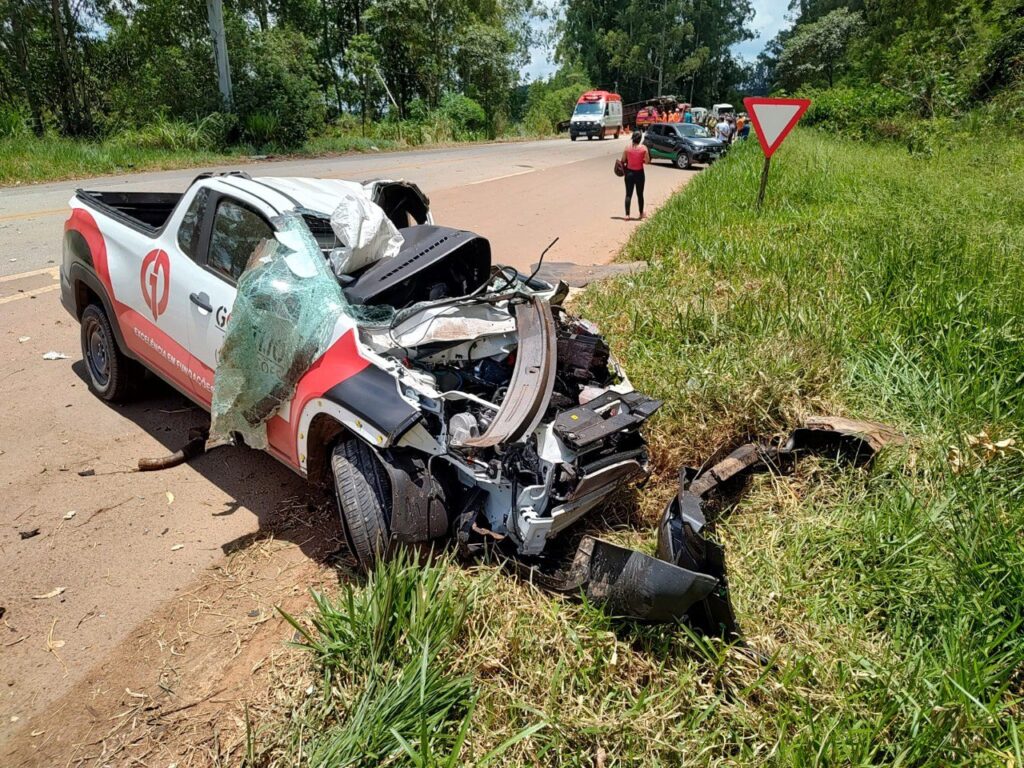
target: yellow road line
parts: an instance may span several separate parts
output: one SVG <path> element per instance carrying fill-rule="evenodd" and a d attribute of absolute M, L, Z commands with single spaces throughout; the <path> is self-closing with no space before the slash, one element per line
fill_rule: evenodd
<path fill-rule="evenodd" d="M 54 279 L 58 279 L 59 275 L 58 267 L 48 267 L 22 273 L 4 276 L 0 276 L 0 283 L 13 281 L 39 275 L 46 274 L 51 275 Z"/>
<path fill-rule="evenodd" d="M 13 295 L 0 298 L 0 305 L 27 298 L 33 298 L 44 293 L 51 292 L 60 288 L 59 284 L 52 285 L 22 293 L 18 293 Z"/>
<path fill-rule="evenodd" d="M 66 213 L 70 215 L 70 209 L 67 207 L 56 209 L 52 209 L 40 211 L 25 212 L 16 214 L 11 214 L 0 216 L 0 221 L 7 221 L 33 218 L 38 217 L 49 216 Z"/>

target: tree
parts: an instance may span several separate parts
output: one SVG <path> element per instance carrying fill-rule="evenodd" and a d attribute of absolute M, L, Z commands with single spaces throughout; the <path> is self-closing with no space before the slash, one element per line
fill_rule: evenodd
<path fill-rule="evenodd" d="M 630 0 L 626 2 L 611 0 L 563 0 L 556 55 L 563 66 L 581 66 L 596 86 L 618 90 L 628 102 L 665 94 L 683 95 L 690 100 L 713 101 L 743 78 L 743 70 L 730 51 L 732 45 L 751 36 L 747 24 L 753 15 L 750 0 Z"/>
<path fill-rule="evenodd" d="M 255 32 L 248 64 L 236 82 L 236 100 L 243 127 L 251 140 L 259 144 L 270 143 L 288 147 L 301 145 L 309 135 L 323 127 L 325 105 L 315 78 L 316 65 L 312 52 L 313 46 L 300 32 L 273 27 L 267 32 Z"/>
<path fill-rule="evenodd" d="M 850 41 L 864 29 L 863 15 L 840 7 L 823 16 L 819 20 L 798 26 L 785 44 L 778 61 L 778 70 L 781 77 L 790 83 L 813 82 L 823 75 L 830 89 L 834 84 L 835 75 L 843 68 L 845 61 L 844 57 Z"/>
<path fill-rule="evenodd" d="M 369 35 L 362 33 L 354 36 L 350 41 L 345 54 L 345 65 L 359 84 L 361 120 L 364 132 L 371 106 L 379 97 L 378 81 L 380 52 L 379 48 Z"/>

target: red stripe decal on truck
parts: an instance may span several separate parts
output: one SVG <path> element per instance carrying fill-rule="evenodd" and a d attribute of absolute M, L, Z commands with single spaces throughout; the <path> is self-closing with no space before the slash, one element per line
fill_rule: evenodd
<path fill-rule="evenodd" d="M 212 399 L 213 371 L 197 360 L 183 347 L 153 323 L 129 306 L 119 301 L 112 284 L 105 241 L 93 216 L 85 209 L 75 207 L 65 225 L 65 231 L 75 230 L 84 238 L 90 249 L 96 274 L 105 289 L 115 316 L 111 321 L 117 323 L 120 328 L 125 344 L 134 355 L 159 372 L 185 392 L 195 394 L 208 405 Z"/>
<path fill-rule="evenodd" d="M 290 423 L 276 415 L 267 424 L 267 440 L 278 456 L 297 466 L 301 463 L 298 453 L 298 429 L 302 413 L 309 401 L 321 396 L 334 386 L 366 369 L 371 363 L 358 355 L 355 329 L 346 332 L 319 358 L 315 361 L 299 381 L 290 406 Z"/>

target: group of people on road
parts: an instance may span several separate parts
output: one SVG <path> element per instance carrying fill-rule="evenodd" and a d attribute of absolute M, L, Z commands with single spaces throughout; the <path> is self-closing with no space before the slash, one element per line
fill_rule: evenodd
<path fill-rule="evenodd" d="M 650 114 L 652 122 L 687 123 L 694 123 L 693 114 L 688 104 L 677 109 L 663 110 L 657 106 L 652 108 Z"/>
<path fill-rule="evenodd" d="M 717 119 L 713 116 L 709 116 L 707 126 L 708 130 L 712 132 L 716 138 L 729 145 L 737 140 L 744 140 L 749 136 L 750 128 L 749 121 L 745 113 L 741 113 L 737 116 L 730 114 L 722 114 Z"/>

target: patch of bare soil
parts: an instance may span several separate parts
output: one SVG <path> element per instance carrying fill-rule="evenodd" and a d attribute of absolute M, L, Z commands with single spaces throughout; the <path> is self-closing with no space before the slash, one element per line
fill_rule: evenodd
<path fill-rule="evenodd" d="M 338 571 L 329 564 L 341 544 L 331 506 L 314 507 L 296 499 L 280 506 L 271 524 L 239 543 L 221 561 L 201 572 L 187 589 L 153 613 L 85 677 L 43 711 L 28 718 L 0 750 L 0 763 L 9 766 L 79 766 L 166 765 L 189 766 L 238 765 L 246 744 L 246 704 L 266 699 L 272 672 L 281 665 L 302 664 L 302 654 L 289 645 L 295 631 L 281 618 L 277 608 L 300 613 L 307 607 L 309 588 L 325 588 L 338 584 Z"/>

